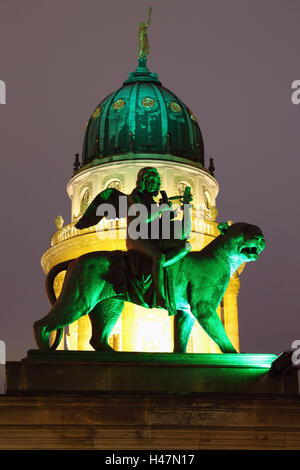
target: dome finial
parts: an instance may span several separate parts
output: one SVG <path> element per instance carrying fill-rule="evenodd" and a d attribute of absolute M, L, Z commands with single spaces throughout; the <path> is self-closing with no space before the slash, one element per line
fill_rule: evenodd
<path fill-rule="evenodd" d="M 215 168 L 214 165 L 214 159 L 212 158 L 208 159 L 210 160 L 209 168 L 208 169 L 211 175 L 214 177 Z"/>
<path fill-rule="evenodd" d="M 149 53 L 150 48 L 148 40 L 148 28 L 150 24 L 152 9 L 151 5 L 150 7 L 149 5 L 148 14 L 148 19 L 146 23 L 145 22 L 141 22 L 139 26 L 138 36 L 139 44 L 139 53 L 138 57 L 139 63 L 139 67 L 143 68 L 147 68 L 146 66 L 147 56 Z"/>
<path fill-rule="evenodd" d="M 80 167 L 79 153 L 76 153 L 75 156 L 75 160 L 73 165 L 74 173 L 78 171 Z"/>

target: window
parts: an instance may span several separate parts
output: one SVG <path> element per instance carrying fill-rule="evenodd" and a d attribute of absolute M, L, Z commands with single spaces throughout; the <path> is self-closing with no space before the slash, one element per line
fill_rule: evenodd
<path fill-rule="evenodd" d="M 212 206 L 210 193 L 206 190 L 204 190 L 204 202 L 207 209 L 210 209 L 211 207 Z"/>
<path fill-rule="evenodd" d="M 89 188 L 86 188 L 83 192 L 81 197 L 80 206 L 80 213 L 83 214 L 86 210 L 88 206 L 90 201 L 91 193 Z"/>
<path fill-rule="evenodd" d="M 118 190 L 119 191 L 121 191 L 121 182 L 118 180 L 114 180 L 110 182 L 107 186 L 107 188 L 114 188 Z"/>

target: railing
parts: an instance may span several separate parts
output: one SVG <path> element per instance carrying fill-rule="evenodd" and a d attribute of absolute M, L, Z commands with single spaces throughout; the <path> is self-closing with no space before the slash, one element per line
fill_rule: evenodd
<path fill-rule="evenodd" d="M 103 218 L 99 224 L 80 230 L 75 227 L 76 222 L 70 223 L 64 226 L 53 234 L 51 238 L 51 246 L 54 246 L 64 241 L 78 236 L 85 235 L 89 233 L 100 232 L 107 232 L 108 230 L 125 229 L 127 225 L 126 218 L 110 220 Z M 192 232 L 208 235 L 215 237 L 219 235 L 216 222 L 201 218 L 196 217 L 192 217 Z"/>

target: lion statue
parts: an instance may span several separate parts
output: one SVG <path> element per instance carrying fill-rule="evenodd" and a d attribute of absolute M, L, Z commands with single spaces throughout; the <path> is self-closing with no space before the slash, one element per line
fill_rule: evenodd
<path fill-rule="evenodd" d="M 229 227 L 225 222 L 218 226 L 220 235 L 200 251 L 193 251 L 167 269 L 171 271 L 175 293 L 175 323 L 174 352 L 185 352 L 189 336 L 195 319 L 224 353 L 233 353 L 237 352 L 227 336 L 216 310 L 227 288 L 230 278 L 242 263 L 255 261 L 265 246 L 264 236 L 258 227 L 247 223 L 235 223 Z M 39 349 L 55 349 L 60 341 L 63 328 L 88 313 L 92 327 L 91 346 L 96 350 L 112 350 L 108 344 L 108 337 L 122 312 L 125 300 L 130 300 L 124 281 L 124 261 L 127 252 L 118 251 L 112 252 L 99 251 L 86 254 L 76 259 L 64 262 L 54 267 L 47 276 L 46 287 L 49 299 L 53 306 L 48 314 L 34 323 L 34 334 Z M 61 271 L 67 269 L 61 293 L 56 300 L 54 293 L 53 283 L 55 276 Z M 51 348 L 49 344 L 49 334 L 57 329 L 56 337 Z M 135 299 L 134 303 L 141 304 Z"/>

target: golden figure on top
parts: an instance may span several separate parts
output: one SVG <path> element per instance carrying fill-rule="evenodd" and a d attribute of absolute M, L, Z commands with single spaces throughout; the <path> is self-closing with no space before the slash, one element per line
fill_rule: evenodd
<path fill-rule="evenodd" d="M 149 53 L 150 48 L 149 45 L 147 33 L 150 22 L 152 10 L 152 8 L 150 5 L 148 12 L 148 19 L 146 23 L 145 22 L 141 22 L 139 26 L 138 38 L 139 40 L 139 53 L 138 58 L 141 59 L 145 58 Z"/>

